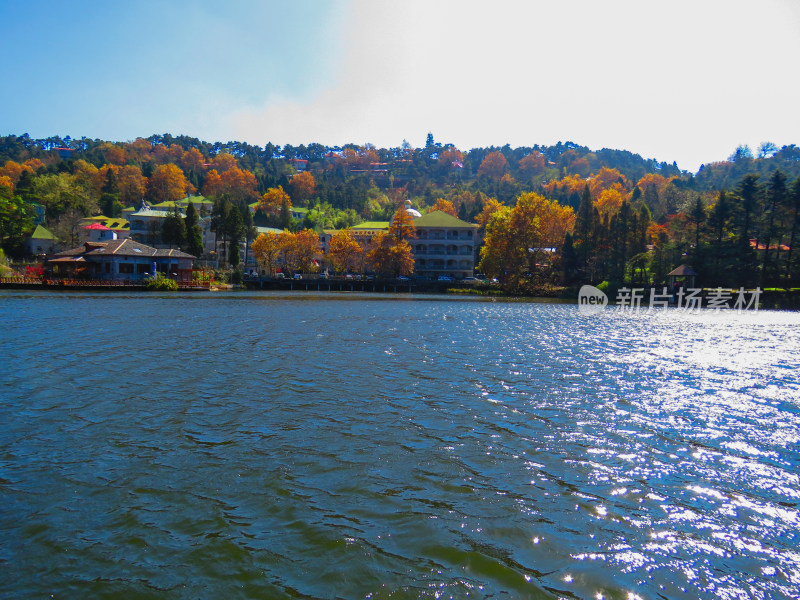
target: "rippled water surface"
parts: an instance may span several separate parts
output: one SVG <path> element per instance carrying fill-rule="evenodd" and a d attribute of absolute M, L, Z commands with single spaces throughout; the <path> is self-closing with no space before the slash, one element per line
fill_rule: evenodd
<path fill-rule="evenodd" d="M 0 595 L 4 598 L 315 598 L 687 598 L 766 599 L 797 598 L 800 583 L 800 314 L 763 311 L 738 314 L 721 312 L 579 315 L 574 305 L 391 296 L 241 293 L 174 296 L 1 292 L 0 305 Z"/>

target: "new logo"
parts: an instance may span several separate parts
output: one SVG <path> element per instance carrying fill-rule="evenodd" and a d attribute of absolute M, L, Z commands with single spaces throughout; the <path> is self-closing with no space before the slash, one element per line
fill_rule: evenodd
<path fill-rule="evenodd" d="M 602 312 L 608 304 L 608 297 L 602 290 L 590 285 L 584 285 L 579 289 L 578 306 L 578 311 L 584 315 L 590 315 Z"/>

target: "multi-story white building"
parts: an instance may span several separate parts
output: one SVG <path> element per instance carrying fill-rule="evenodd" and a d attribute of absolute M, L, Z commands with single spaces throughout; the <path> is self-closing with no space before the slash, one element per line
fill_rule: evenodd
<path fill-rule="evenodd" d="M 475 254 L 477 243 L 477 225 L 466 222 L 442 211 L 435 211 L 413 219 L 416 230 L 416 239 L 410 240 L 415 260 L 415 275 L 433 279 L 443 276 L 448 276 L 458 279 L 474 276 Z"/>

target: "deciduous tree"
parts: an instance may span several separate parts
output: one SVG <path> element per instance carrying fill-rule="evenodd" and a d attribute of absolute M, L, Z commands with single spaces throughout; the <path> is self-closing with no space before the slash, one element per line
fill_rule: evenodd
<path fill-rule="evenodd" d="M 521 159 L 518 164 L 520 175 L 523 181 L 530 182 L 533 177 L 535 177 L 543 172 L 545 168 L 545 156 L 539 152 L 535 151 Z"/>
<path fill-rule="evenodd" d="M 507 160 L 503 154 L 497 150 L 488 154 L 482 161 L 477 173 L 478 177 L 486 177 L 499 180 L 506 172 L 508 165 Z"/>
<path fill-rule="evenodd" d="M 277 217 L 280 213 L 285 203 L 289 211 L 292 207 L 291 198 L 284 190 L 282 186 L 270 188 L 263 194 L 258 206 L 259 210 L 269 217 Z"/>
<path fill-rule="evenodd" d="M 248 204 L 258 199 L 256 177 L 249 171 L 233 166 L 220 173 L 212 169 L 208 174 L 203 189 L 205 195 L 211 197 L 224 198 L 236 204 Z"/>
<path fill-rule="evenodd" d="M 238 164 L 236 158 L 228 152 L 223 152 L 216 155 L 212 160 L 213 168 L 220 174 L 232 168 L 238 168 Z"/>
<path fill-rule="evenodd" d="M 89 195 L 83 187 L 77 184 L 73 176 L 68 173 L 58 173 L 60 174 L 44 175 L 35 178 L 33 182 L 33 194 L 46 208 L 47 219 L 54 221 L 68 210 L 72 210 L 84 217 L 98 212 L 98 205 L 96 199 Z"/>
<path fill-rule="evenodd" d="M 312 230 L 308 229 L 304 229 L 294 234 L 284 232 L 283 247 L 283 255 L 285 263 L 292 271 L 311 272 L 320 255 L 320 243 L 318 234 Z"/>
<path fill-rule="evenodd" d="M 18 196 L 13 195 L 10 186 L 0 185 L 0 248 L 15 254 L 16 249 L 21 246 L 25 235 L 33 228 L 32 212 L 25 202 Z"/>
<path fill-rule="evenodd" d="M 265 234 L 260 234 L 254 241 L 251 246 L 255 260 L 266 272 L 269 277 L 274 277 L 278 264 L 279 258 L 283 249 L 283 241 L 287 238 L 281 234 L 269 232 Z"/>
<path fill-rule="evenodd" d="M 519 196 L 516 205 L 512 208 L 504 208 L 494 213 L 487 226 L 485 244 L 481 251 L 480 269 L 488 274 L 506 279 L 516 280 L 536 275 L 539 270 L 537 265 L 547 263 L 546 257 L 551 253 L 551 248 L 560 248 L 563 243 L 565 234 L 573 230 L 575 215 L 571 208 L 562 206 L 535 193 L 527 193 Z"/>
<path fill-rule="evenodd" d="M 389 232 L 380 232 L 370 241 L 370 247 L 367 253 L 367 260 L 370 267 L 374 272 L 380 275 L 392 275 L 396 276 L 412 274 L 414 269 L 414 259 L 411 246 L 407 240 L 399 239 Z"/>
<path fill-rule="evenodd" d="M 475 220 L 479 226 L 479 232 L 484 232 L 493 214 L 506 207 L 507 206 L 500 202 L 495 198 L 489 198 L 485 203 L 480 213 L 476 216 Z"/>
<path fill-rule="evenodd" d="M 329 256 L 335 270 L 339 272 L 360 272 L 359 268 L 362 262 L 364 250 L 358 242 L 353 234 L 351 228 L 338 230 L 332 237 L 329 246 Z"/>
<path fill-rule="evenodd" d="M 191 185 L 186 178 L 182 170 L 175 164 L 170 163 L 157 166 L 154 171 L 148 182 L 148 193 L 151 200 L 155 202 L 176 201 L 184 198 L 191 189 Z"/>
<path fill-rule="evenodd" d="M 444 199 L 440 198 L 436 200 L 436 201 L 430 211 L 441 211 L 451 215 L 451 216 L 458 217 L 458 213 L 453 203 Z"/>
<path fill-rule="evenodd" d="M 309 199 L 313 197 L 316 190 L 316 183 L 313 174 L 307 171 L 304 171 L 293 176 L 289 182 L 289 189 L 292 199 L 296 205 L 304 205 Z"/>
<path fill-rule="evenodd" d="M 412 216 L 406 211 L 404 207 L 400 207 L 395 213 L 390 223 L 388 230 L 388 234 L 399 242 L 416 238 L 416 227 L 414 224 Z"/>
<path fill-rule="evenodd" d="M 601 218 L 607 215 L 612 216 L 618 212 L 623 202 L 624 198 L 618 189 L 614 188 L 603 189 L 599 195 L 596 204 L 596 206 Z"/>
<path fill-rule="evenodd" d="M 13 185 L 15 186 L 25 169 L 33 171 L 31 168 L 11 160 L 8 160 L 3 167 L 0 167 L 0 176 L 4 176 L 9 178 Z"/>
<path fill-rule="evenodd" d="M 143 175 L 141 169 L 135 165 L 125 165 L 120 167 L 116 171 L 116 176 L 120 202 L 125 206 L 133 206 L 140 202 L 144 196 L 146 191 L 146 179 Z"/>

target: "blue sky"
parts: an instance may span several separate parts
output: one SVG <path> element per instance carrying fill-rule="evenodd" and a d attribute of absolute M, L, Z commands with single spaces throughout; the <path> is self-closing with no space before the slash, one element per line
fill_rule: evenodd
<path fill-rule="evenodd" d="M 349 0 L 261 1 L 151 0 L 106 1 L 0 0 L 0 50 L 5 58 L 0 69 L 0 135 L 29 133 L 32 137 L 64 136 L 127 140 L 159 133 L 186 134 L 210 141 L 242 140 L 253 144 L 372 143 L 378 146 L 422 145 L 428 132 L 465 150 L 476 146 L 552 144 L 569 140 L 595 148 L 621 148 L 696 171 L 701 163 L 725 159 L 740 144 L 800 144 L 800 79 L 795 75 L 800 58 L 800 3 L 795 0 L 569 0 L 561 1 Z"/>

